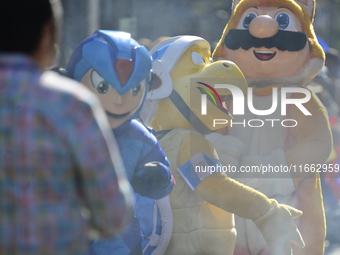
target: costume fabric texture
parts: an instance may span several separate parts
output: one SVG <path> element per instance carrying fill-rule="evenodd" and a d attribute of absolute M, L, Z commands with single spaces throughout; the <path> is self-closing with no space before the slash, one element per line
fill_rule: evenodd
<path fill-rule="evenodd" d="M 204 80 L 211 84 L 211 78 L 220 78 L 225 82 L 230 82 L 244 94 L 247 90 L 247 82 L 238 67 L 230 61 L 222 61 L 210 62 L 210 46 L 203 38 L 189 36 L 181 36 L 168 39 L 158 44 L 151 50 L 152 56 L 159 58 L 153 62 L 154 73 L 160 77 L 162 84 L 159 90 L 149 92 L 148 98 L 149 102 L 140 114 L 148 120 L 152 119 L 151 126 L 159 133 L 160 144 L 171 162 L 170 168 L 178 183 L 170 195 L 171 205 L 173 212 L 174 226 L 171 240 L 165 255 L 189 254 L 201 254 L 220 255 L 233 254 L 234 250 L 236 234 L 233 213 L 254 221 L 266 238 L 274 255 L 279 254 L 281 244 L 295 239 L 299 245 L 303 247 L 303 242 L 291 218 L 298 217 L 301 212 L 283 205 L 278 205 L 276 201 L 230 178 L 222 171 L 216 168 L 221 165 L 215 150 L 203 134 L 212 132 L 219 128 L 212 124 L 214 119 L 231 118 L 228 112 L 207 100 L 207 107 L 209 114 L 201 114 L 200 100 L 192 100 L 202 96 L 203 86 L 212 87 L 202 82 Z M 219 96 L 227 99 L 231 92 L 226 89 L 218 89 Z M 152 103 L 154 99 L 159 100 L 158 104 Z M 223 127 L 227 126 L 229 122 L 224 122 Z M 206 170 L 215 167 L 215 171 Z M 195 79 L 195 84 L 190 82 Z"/>
<path fill-rule="evenodd" d="M 151 234 L 161 235 L 161 220 L 159 211 L 155 205 L 155 201 L 147 197 L 144 197 L 135 192 L 135 197 L 134 214 L 135 218 L 124 230 L 121 236 L 107 240 L 96 240 L 92 246 L 93 251 L 98 255 L 115 254 L 129 254 L 136 246 L 142 244 L 143 248 L 147 246 L 150 240 L 149 238 Z M 129 181 L 137 174 L 144 169 L 144 165 L 149 162 L 156 161 L 160 162 L 168 166 L 169 163 L 163 151 L 160 147 L 156 138 L 140 123 L 136 120 L 128 120 L 123 124 L 112 130 L 117 140 L 126 171 L 127 177 Z M 168 186 L 161 190 L 149 189 L 149 195 L 163 197 L 171 192 L 173 183 L 169 174 Z M 157 247 L 150 245 L 143 254 L 150 254 Z"/>
<path fill-rule="evenodd" d="M 244 144 L 244 151 L 239 160 L 240 166 L 287 166 L 302 172 L 298 174 L 293 171 L 286 173 L 281 172 L 266 177 L 247 173 L 233 175 L 235 179 L 262 192 L 269 197 L 277 199 L 279 203 L 286 203 L 303 211 L 303 215 L 296 221 L 306 245 L 303 249 L 293 245 L 293 254 L 306 255 L 319 255 L 324 253 L 325 222 L 319 174 L 306 171 L 304 167 L 310 168 L 314 164 L 321 164 L 325 163 L 331 151 L 332 141 L 327 113 L 324 107 L 312 92 L 309 101 L 303 104 L 311 115 L 305 115 L 294 105 L 288 105 L 286 115 L 280 113 L 281 108 L 269 115 L 252 114 L 249 110 L 243 115 L 235 116 L 234 123 L 242 123 L 254 119 L 265 122 L 263 127 L 253 127 L 238 125 L 233 125 L 223 133 L 239 138 Z M 252 101 L 255 109 L 262 110 L 267 110 L 271 108 L 273 100 L 272 89 L 277 89 L 280 97 L 281 87 L 297 87 L 301 88 L 318 74 L 323 65 L 325 57 L 321 47 L 318 43 L 312 26 L 316 3 L 312 0 L 240 0 L 235 0 L 232 7 L 233 13 L 213 54 L 213 59 L 225 59 L 233 61 L 240 67 L 253 91 Z M 236 226 L 238 234 L 235 255 L 252 254 L 250 255 L 265 254 L 269 252 L 263 239 L 256 227 L 252 222 L 236 217 Z M 233 34 L 239 32 L 252 35 L 250 41 L 245 42 L 249 47 L 236 49 L 231 46 Z M 305 35 L 307 41 L 300 48 L 288 47 L 291 40 L 286 39 L 293 34 L 301 36 Z M 289 127 L 292 123 L 286 122 L 287 126 L 280 124 L 286 119 L 293 119 L 298 124 L 294 127 Z M 293 92 L 286 98 L 293 99 L 301 98 L 302 94 Z M 274 43 L 275 37 L 279 34 L 286 40 Z M 255 13 L 249 15 L 247 21 L 244 15 L 246 11 Z M 265 119 L 276 119 L 274 126 Z M 283 22 L 278 22 L 282 17 L 289 17 Z M 220 150 L 219 156 L 223 162 L 223 154 Z M 273 29 L 271 34 L 264 27 Z M 267 48 L 262 42 L 271 43 Z M 279 68 L 283 63 L 288 64 L 283 68 Z M 301 37 L 298 41 L 306 40 Z M 260 31 L 269 33 L 265 35 Z M 223 146 L 220 144 L 215 148 Z"/>
<path fill-rule="evenodd" d="M 120 231 L 121 220 L 125 212 L 125 199 L 121 197 L 109 150 L 102 150 L 108 146 L 101 132 L 103 125 L 95 120 L 105 116 L 97 99 L 80 84 L 50 71 L 42 74 L 37 63 L 27 56 L 19 54 L 0 54 L 0 119 L 1 123 L 0 142 L 1 165 L 0 184 L 1 207 L 0 214 L 0 254 L 37 255 L 64 254 L 81 255 L 86 254 L 87 234 L 88 225 L 80 214 L 80 210 L 83 205 L 79 202 L 85 200 L 93 216 L 90 220 L 93 228 L 109 230 L 112 235 Z M 97 115 L 98 111 L 102 112 L 102 116 Z M 54 82 L 45 84 L 46 80 Z"/>
<path fill-rule="evenodd" d="M 236 236 L 234 225 L 234 219 L 232 214 L 221 209 L 205 201 L 196 194 L 182 177 L 177 169 L 180 166 L 175 162 L 179 162 L 179 152 L 184 140 L 189 138 L 192 134 L 200 136 L 204 139 L 205 138 L 196 131 L 185 129 L 173 129 L 160 140 L 160 144 L 171 163 L 170 168 L 176 180 L 176 187 L 170 195 L 170 199 L 174 218 L 174 223 L 173 234 L 169 245 L 165 255 L 190 254 L 206 254 L 215 255 L 232 254 L 234 247 Z M 199 151 L 205 151 L 207 148 L 195 148 Z M 182 148 L 182 150 L 190 151 L 190 147 Z"/>
<path fill-rule="evenodd" d="M 242 127 L 238 127 L 229 128 L 229 134 L 239 138 L 246 144 L 245 155 L 240 164 L 254 166 L 266 165 L 277 166 L 304 165 L 306 161 L 310 164 L 316 164 L 325 161 L 327 157 L 318 151 L 324 150 L 323 144 L 329 140 L 328 126 L 324 108 L 314 94 L 311 99 L 305 106 L 312 114 L 312 116 L 304 116 L 301 111 L 292 106 L 288 107 L 288 116 L 281 116 L 279 110 L 269 116 L 260 116 L 252 114 L 248 111 L 244 116 L 235 116 L 234 121 L 240 123 L 245 120 L 260 119 L 264 121 L 269 118 L 281 121 L 284 119 L 294 119 L 299 123 L 304 123 L 304 125 L 299 124 L 294 128 L 285 128 L 278 124 L 274 129 L 269 125 L 260 128 Z M 292 179 L 290 173 L 274 173 L 272 178 L 261 178 L 258 174 L 256 178 L 252 178 L 250 174 L 236 174 L 231 177 L 267 195 L 268 197 L 276 199 L 280 203 L 284 203 L 293 206 L 302 210 L 304 214 L 297 220 L 297 225 L 305 240 L 313 240 L 315 233 L 320 232 L 321 234 L 316 236 L 320 238 L 315 248 L 322 252 L 322 246 L 323 234 L 325 230 L 324 225 L 324 218 L 320 182 L 318 178 L 311 176 L 299 182 L 298 178 Z M 255 224 L 251 221 L 235 216 L 236 226 L 238 234 L 235 254 L 265 254 L 267 251 L 266 244 Z M 269 103 L 271 103 L 271 96 L 254 96 L 254 104 L 257 109 L 267 109 Z M 266 156 L 274 154 L 273 161 L 265 161 Z M 276 154 L 272 152 L 278 148 L 284 148 Z M 307 155 L 301 153 L 303 150 L 311 152 Z M 305 127 L 314 127 L 308 129 Z"/>

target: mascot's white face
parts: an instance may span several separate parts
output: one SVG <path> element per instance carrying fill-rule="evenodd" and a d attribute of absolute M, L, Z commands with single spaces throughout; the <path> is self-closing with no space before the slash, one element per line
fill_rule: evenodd
<path fill-rule="evenodd" d="M 291 10 L 283 7 L 266 7 L 254 6 L 247 9 L 243 14 L 236 28 L 229 32 L 226 36 L 224 48 L 225 49 L 226 59 L 233 61 L 238 65 L 247 78 L 262 78 L 285 77 L 291 77 L 301 72 L 305 67 L 309 60 L 310 48 L 306 37 L 302 32 L 301 23 Z M 235 42 L 234 36 L 245 39 Z"/>

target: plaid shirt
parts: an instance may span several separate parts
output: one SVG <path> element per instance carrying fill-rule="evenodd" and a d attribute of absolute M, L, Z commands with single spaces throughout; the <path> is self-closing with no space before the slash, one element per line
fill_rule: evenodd
<path fill-rule="evenodd" d="M 127 183 L 115 145 L 104 114 L 96 98 L 81 85 L 50 71 L 42 74 L 35 62 L 24 55 L 0 54 L 0 255 L 12 255 L 79 254 L 86 255 L 86 238 L 88 222 L 105 237 L 118 233 L 122 226 L 123 218 L 132 214 L 130 187 Z M 88 221 L 84 220 L 80 212 L 84 204 L 91 212 Z M 112 161 L 119 170 L 115 171 Z"/>

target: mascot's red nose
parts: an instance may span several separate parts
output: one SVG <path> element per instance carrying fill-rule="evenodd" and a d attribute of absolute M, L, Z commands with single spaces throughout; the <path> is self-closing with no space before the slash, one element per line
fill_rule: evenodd
<path fill-rule="evenodd" d="M 118 76 L 118 78 L 122 86 L 124 86 L 128 80 L 133 70 L 133 64 L 132 59 L 119 58 L 115 61 L 114 68 Z"/>

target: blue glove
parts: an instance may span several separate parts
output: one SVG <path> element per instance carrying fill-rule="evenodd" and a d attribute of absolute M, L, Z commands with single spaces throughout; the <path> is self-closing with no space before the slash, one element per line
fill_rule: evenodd
<path fill-rule="evenodd" d="M 169 194 L 171 191 L 174 184 L 171 172 L 167 166 L 159 162 L 150 162 L 144 165 L 144 168 L 136 173 L 131 180 L 131 184 L 135 191 L 136 192 L 143 196 L 146 196 L 153 199 L 159 199 Z"/>

